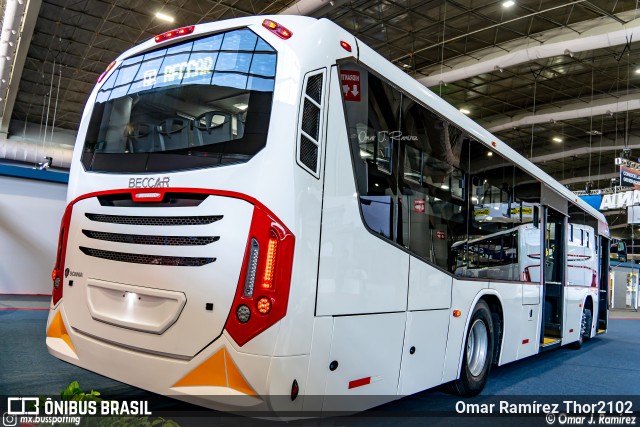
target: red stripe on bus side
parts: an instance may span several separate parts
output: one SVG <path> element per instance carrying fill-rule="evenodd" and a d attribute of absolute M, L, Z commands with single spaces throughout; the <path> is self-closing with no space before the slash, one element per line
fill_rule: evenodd
<path fill-rule="evenodd" d="M 348 387 L 350 389 L 356 388 L 362 386 L 370 384 L 371 380 L 371 377 L 367 377 L 355 380 L 349 382 Z"/>

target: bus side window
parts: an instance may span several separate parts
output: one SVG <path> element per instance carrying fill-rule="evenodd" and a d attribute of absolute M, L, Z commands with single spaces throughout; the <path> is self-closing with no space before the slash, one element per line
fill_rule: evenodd
<path fill-rule="evenodd" d="M 364 221 L 370 230 L 393 240 L 394 220 L 394 198 L 397 194 L 397 173 L 394 167 L 394 143 L 393 137 L 399 129 L 398 124 L 400 115 L 401 93 L 392 86 L 358 65 L 345 63 L 340 67 L 341 71 L 359 73 L 361 86 L 360 101 L 343 100 L 346 114 L 351 150 L 354 160 L 357 183 L 361 209 Z"/>

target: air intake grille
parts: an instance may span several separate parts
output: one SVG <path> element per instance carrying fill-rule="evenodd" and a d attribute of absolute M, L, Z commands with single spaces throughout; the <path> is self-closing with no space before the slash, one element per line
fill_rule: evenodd
<path fill-rule="evenodd" d="M 167 226 L 196 225 L 201 225 L 210 224 L 223 218 L 223 215 L 205 216 L 188 216 L 166 217 L 142 216 L 134 216 L 112 215 L 85 213 L 86 217 L 93 221 L 99 222 L 120 224 L 133 225 Z"/>
<path fill-rule="evenodd" d="M 316 102 L 316 103 L 321 104 L 321 99 L 323 78 L 323 74 L 315 74 L 317 75 L 310 76 L 307 81 L 306 94 Z"/>
<path fill-rule="evenodd" d="M 88 230 L 81 230 L 89 238 L 100 240 L 122 243 L 149 245 L 180 246 L 200 246 L 209 244 L 219 240 L 219 236 L 163 236 L 143 235 L 123 234 L 103 232 Z"/>
<path fill-rule="evenodd" d="M 217 258 L 207 257 L 189 257 L 167 256 L 140 254 L 135 254 L 103 250 L 84 247 L 79 248 L 85 255 L 114 261 L 141 264 L 196 267 L 205 265 L 214 262 Z"/>
<path fill-rule="evenodd" d="M 308 99 L 305 99 L 304 103 L 302 123 L 302 130 L 315 140 L 317 140 L 319 135 L 320 109 Z"/>
<path fill-rule="evenodd" d="M 310 169 L 315 170 L 317 164 L 318 150 L 318 146 L 313 142 L 303 135 L 301 135 L 300 152 L 300 161 Z"/>
<path fill-rule="evenodd" d="M 298 137 L 298 148 L 297 159 L 299 164 L 310 172 L 317 178 L 319 178 L 319 164 L 320 142 L 322 131 L 323 122 L 322 113 L 323 83 L 325 70 L 322 70 L 312 75 L 308 76 L 305 83 L 304 93 L 300 118 Z"/>

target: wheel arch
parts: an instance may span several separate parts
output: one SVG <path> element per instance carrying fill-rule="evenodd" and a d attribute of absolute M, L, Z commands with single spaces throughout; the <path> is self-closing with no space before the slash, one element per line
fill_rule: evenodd
<path fill-rule="evenodd" d="M 496 342 L 496 337 L 494 337 L 494 349 L 499 349 L 494 352 L 492 363 L 497 363 L 502 352 L 503 340 L 503 325 L 504 327 L 503 302 L 498 292 L 492 289 L 483 289 L 482 291 L 478 292 L 468 309 L 465 322 L 463 338 L 463 342 L 461 346 L 457 371 L 457 378 L 460 377 L 464 355 L 465 347 L 464 343 L 474 309 L 481 300 L 487 304 L 492 315 L 492 320 L 499 316 L 501 324 L 499 334 L 499 341 Z M 496 329 L 494 326 L 494 334 Z"/>

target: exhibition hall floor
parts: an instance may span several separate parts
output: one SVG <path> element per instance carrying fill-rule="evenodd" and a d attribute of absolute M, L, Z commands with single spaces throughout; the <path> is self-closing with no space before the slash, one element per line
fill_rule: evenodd
<path fill-rule="evenodd" d="M 609 396 L 640 396 L 640 316 L 635 312 L 612 312 L 608 333 L 587 341 L 581 350 L 562 348 L 548 351 L 521 361 L 493 368 L 488 383 L 479 398 L 494 396 L 509 398 L 515 396 L 567 396 L 573 399 L 577 396 L 598 396 L 602 398 Z M 45 327 L 48 311 L 36 308 L 15 310 L 4 308 L 0 313 L 0 396 L 31 396 L 56 395 L 72 381 L 78 381 L 83 390 L 99 390 L 104 398 L 128 396 L 149 396 L 141 390 L 109 379 L 58 360 L 47 353 L 44 336 Z M 452 412 L 460 398 L 447 395 L 437 390 L 429 390 L 385 405 L 373 410 L 385 413 L 397 413 Z"/>

